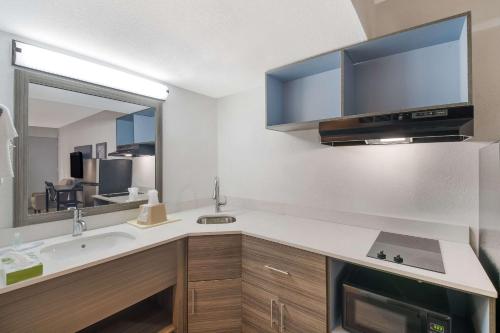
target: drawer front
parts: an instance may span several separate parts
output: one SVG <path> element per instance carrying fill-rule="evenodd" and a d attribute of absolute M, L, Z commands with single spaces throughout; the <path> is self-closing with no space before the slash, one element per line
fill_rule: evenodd
<path fill-rule="evenodd" d="M 278 333 L 279 304 L 277 303 L 278 297 L 261 289 L 243 281 L 242 286 L 242 333 Z"/>
<path fill-rule="evenodd" d="M 219 280 L 241 278 L 241 235 L 218 235 L 216 236 L 206 236 L 190 237 L 188 241 L 188 281 Z"/>
<path fill-rule="evenodd" d="M 294 303 L 311 310 L 326 318 L 327 310 L 327 283 L 326 260 L 324 256 L 252 237 L 244 236 L 242 246 L 242 279 L 246 282 L 262 288 L 278 296 L 286 303 Z"/>
<path fill-rule="evenodd" d="M 170 243 L 66 275 L 14 291 L 0 296 L 0 332 L 72 332 L 80 330 L 128 307 L 148 297 L 176 284 L 177 272 L 177 243 Z"/>
<path fill-rule="evenodd" d="M 188 332 L 191 333 L 237 333 L 241 332 L 241 279 L 237 279 L 191 282 L 188 283 Z"/>

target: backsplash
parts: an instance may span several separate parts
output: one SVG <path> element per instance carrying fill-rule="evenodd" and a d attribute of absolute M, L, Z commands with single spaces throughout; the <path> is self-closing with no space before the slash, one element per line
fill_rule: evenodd
<path fill-rule="evenodd" d="M 218 166 L 222 184 L 221 192 L 230 196 L 254 200 L 340 211 L 442 223 L 477 228 L 478 218 L 478 150 L 485 144 L 477 142 L 420 144 L 367 147 L 326 147 L 319 144 L 318 134 L 315 130 L 287 133 L 264 130 L 264 88 L 257 88 L 250 91 L 220 99 L 218 103 Z"/>
<path fill-rule="evenodd" d="M 441 223 L 382 216 L 372 215 L 353 212 L 347 212 L 325 207 L 309 206 L 302 206 L 294 204 L 289 204 L 232 197 L 229 197 L 230 207 L 239 207 L 250 210 L 255 210 L 269 212 L 277 214 L 324 221 L 329 222 L 378 230 L 387 231 L 420 237 L 435 238 L 439 235 L 439 239 L 456 242 L 467 243 L 471 242 L 470 235 L 470 231 L 468 226 L 456 225 Z"/>

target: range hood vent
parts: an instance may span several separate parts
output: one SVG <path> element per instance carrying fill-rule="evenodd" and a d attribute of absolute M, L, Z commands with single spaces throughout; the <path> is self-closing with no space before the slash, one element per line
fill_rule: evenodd
<path fill-rule="evenodd" d="M 319 131 L 322 144 L 336 146 L 378 144 L 413 143 L 436 142 L 447 142 L 464 141 L 473 136 L 473 117 L 474 109 L 472 105 L 458 107 L 391 113 L 386 114 L 364 115 L 352 117 L 346 117 L 319 123 Z"/>
<path fill-rule="evenodd" d="M 108 155 L 111 156 L 134 157 L 151 156 L 155 156 L 155 142 L 151 143 L 130 144 L 124 145 L 118 145 L 116 152 L 109 153 Z"/>

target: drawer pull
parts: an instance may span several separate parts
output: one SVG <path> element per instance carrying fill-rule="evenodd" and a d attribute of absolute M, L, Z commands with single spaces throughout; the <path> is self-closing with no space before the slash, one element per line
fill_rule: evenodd
<path fill-rule="evenodd" d="M 263 266 L 265 267 L 265 268 L 278 273 L 285 275 L 290 275 L 290 273 L 286 271 L 281 270 L 268 265 Z"/>
<path fill-rule="evenodd" d="M 270 316 L 271 320 L 270 322 L 271 328 L 273 328 L 275 323 L 274 316 L 274 303 L 277 302 L 273 299 L 271 299 L 270 304 Z"/>
<path fill-rule="evenodd" d="M 284 316 L 285 304 L 281 303 L 280 306 L 280 333 L 283 333 L 285 331 Z"/>
<path fill-rule="evenodd" d="M 191 314 L 195 314 L 195 289 L 193 288 L 191 292 L 191 299 L 192 305 Z"/>

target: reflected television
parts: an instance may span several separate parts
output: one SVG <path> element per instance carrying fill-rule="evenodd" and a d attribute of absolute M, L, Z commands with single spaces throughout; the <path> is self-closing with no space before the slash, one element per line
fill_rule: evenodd
<path fill-rule="evenodd" d="M 70 154 L 70 174 L 72 178 L 78 179 L 82 179 L 83 177 L 83 156 L 82 152 L 73 152 L 71 153 Z"/>

